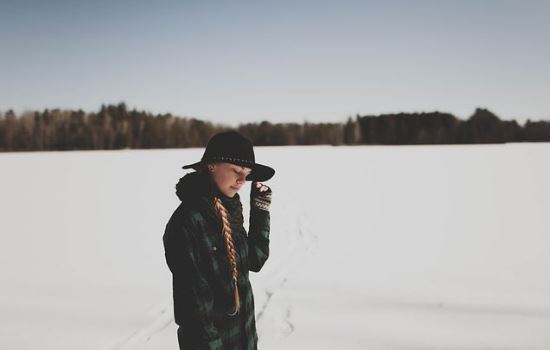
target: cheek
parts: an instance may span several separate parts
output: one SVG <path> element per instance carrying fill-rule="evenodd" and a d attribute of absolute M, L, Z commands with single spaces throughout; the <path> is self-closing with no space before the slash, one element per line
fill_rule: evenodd
<path fill-rule="evenodd" d="M 229 186 L 233 185 L 236 181 L 235 178 L 236 177 L 231 174 L 224 175 L 222 181 L 224 185 Z"/>

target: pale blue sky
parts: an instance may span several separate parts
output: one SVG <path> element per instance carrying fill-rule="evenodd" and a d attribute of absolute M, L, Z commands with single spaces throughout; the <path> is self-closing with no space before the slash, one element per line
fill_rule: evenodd
<path fill-rule="evenodd" d="M 103 103 L 126 102 L 129 107 L 232 124 L 265 120 L 275 122 L 344 121 L 348 116 L 397 112 L 444 111 L 465 119 L 478 107 L 488 108 L 504 119 L 550 119 L 550 1 L 195 1 L 63 1 L 1 0 L 0 5 L 0 111 L 12 108 L 17 111 L 58 107 L 94 111 Z"/>

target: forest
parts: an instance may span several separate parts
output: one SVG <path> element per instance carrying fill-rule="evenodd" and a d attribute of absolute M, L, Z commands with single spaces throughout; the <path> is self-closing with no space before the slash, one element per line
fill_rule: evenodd
<path fill-rule="evenodd" d="M 266 121 L 240 124 L 236 127 L 214 123 L 194 118 L 181 117 L 170 114 L 153 114 L 149 112 L 128 109 L 125 103 L 104 105 L 96 112 L 86 112 L 79 110 L 46 109 L 42 111 L 26 112 L 17 115 L 11 110 L 0 113 L 0 151 L 95 150 L 204 147 L 212 135 L 223 130 L 236 129 L 258 146 L 307 145 L 407 145 L 430 144 L 467 144 L 521 142 L 550 142 L 550 121 L 528 121 L 522 125 L 513 120 L 505 121 L 486 109 L 479 108 L 465 121 L 450 114 L 437 112 L 385 114 L 348 117 L 347 121 L 339 123 L 273 123 Z"/>

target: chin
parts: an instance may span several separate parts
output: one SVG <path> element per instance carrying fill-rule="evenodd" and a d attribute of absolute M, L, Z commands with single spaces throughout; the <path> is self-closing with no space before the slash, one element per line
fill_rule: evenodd
<path fill-rule="evenodd" d="M 238 191 L 236 190 L 231 189 L 227 191 L 224 194 L 228 197 L 233 198 Z"/>

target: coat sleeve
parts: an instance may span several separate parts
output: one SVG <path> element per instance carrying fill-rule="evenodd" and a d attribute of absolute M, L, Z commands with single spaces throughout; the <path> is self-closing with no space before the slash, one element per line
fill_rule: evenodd
<path fill-rule="evenodd" d="M 270 215 L 269 211 L 259 209 L 252 207 L 250 211 L 249 233 L 247 238 L 249 257 L 248 256 L 249 266 L 249 270 L 255 272 L 259 272 L 269 256 L 269 245 L 270 223 Z"/>
<path fill-rule="evenodd" d="M 167 264 L 173 275 L 174 311 L 175 321 L 193 340 L 193 349 L 208 350 L 219 350 L 222 346 L 221 338 L 213 322 L 213 311 L 214 301 L 210 286 L 199 268 L 196 242 L 192 238 L 191 231 L 197 228 L 191 224 L 191 219 L 182 223 L 171 219 L 167 224 L 163 239 L 166 260 Z"/>

